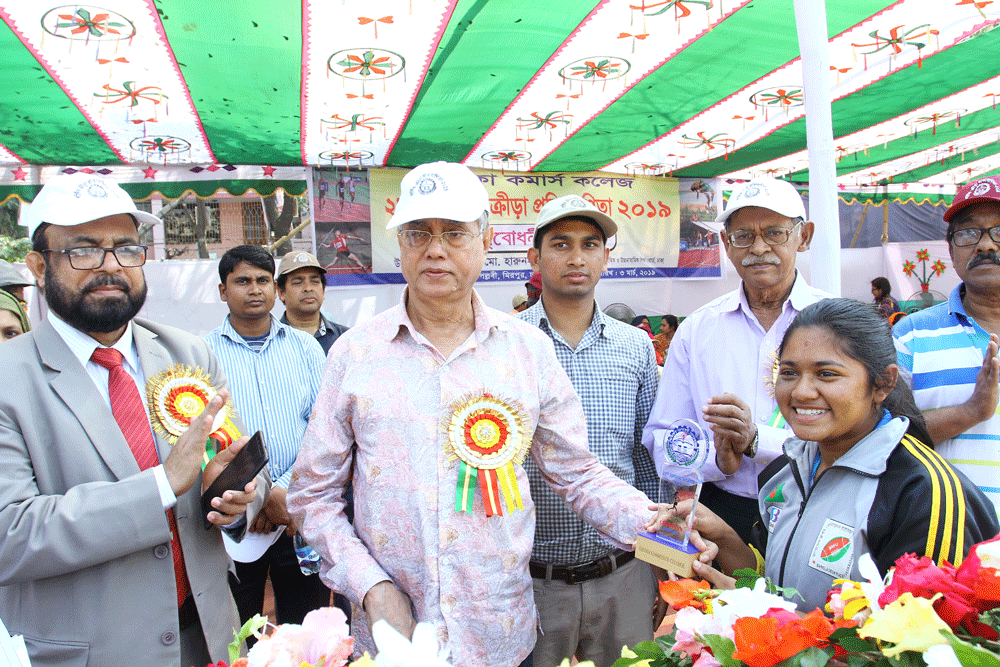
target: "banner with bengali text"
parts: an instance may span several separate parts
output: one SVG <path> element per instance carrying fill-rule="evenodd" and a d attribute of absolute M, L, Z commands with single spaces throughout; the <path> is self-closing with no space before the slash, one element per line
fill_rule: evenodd
<path fill-rule="evenodd" d="M 604 279 L 707 278 L 721 277 L 718 236 L 697 221 L 714 219 L 714 203 L 706 191 L 715 192 L 701 180 L 683 179 L 590 172 L 582 173 L 535 173 L 501 172 L 473 169 L 487 189 L 490 200 L 490 220 L 494 231 L 492 243 L 479 281 L 526 282 L 531 276 L 531 268 L 526 255 L 534 240 L 534 223 L 538 212 L 546 202 L 566 194 L 578 194 L 615 219 L 619 227 L 618 237 L 609 241 L 612 251 Z M 365 275 L 371 282 L 403 283 L 400 272 L 399 251 L 395 230 L 385 230 L 399 197 L 400 182 L 407 169 L 371 169 L 369 173 L 371 200 L 371 273 Z"/>

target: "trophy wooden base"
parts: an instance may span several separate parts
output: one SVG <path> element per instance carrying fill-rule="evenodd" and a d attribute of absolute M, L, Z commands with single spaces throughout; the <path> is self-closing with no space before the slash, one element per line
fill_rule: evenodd
<path fill-rule="evenodd" d="M 698 550 L 689 543 L 685 548 L 680 541 L 664 535 L 642 531 L 638 535 L 635 550 L 635 556 L 639 559 L 669 571 L 681 577 L 694 577 L 692 564 L 699 554 Z"/>

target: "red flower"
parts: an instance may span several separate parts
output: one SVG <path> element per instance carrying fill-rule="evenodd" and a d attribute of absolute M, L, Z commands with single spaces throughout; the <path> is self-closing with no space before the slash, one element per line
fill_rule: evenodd
<path fill-rule="evenodd" d="M 903 269 L 904 273 L 908 276 L 912 275 L 916 267 L 914 263 L 908 260 L 904 261 Z"/>
<path fill-rule="evenodd" d="M 942 566 L 937 566 L 926 556 L 919 558 L 912 554 L 907 554 L 897 560 L 892 580 L 879 598 L 879 604 L 884 606 L 895 600 L 904 592 L 910 592 L 916 597 L 931 599 L 939 592 L 943 595 L 934 604 L 935 611 L 953 630 L 962 627 L 974 635 L 997 639 L 997 632 L 977 619 L 981 610 L 993 608 L 991 603 L 979 608 L 985 603 L 978 599 L 974 589 L 974 582 L 979 569 L 979 560 L 973 556 L 974 564 L 963 563 L 962 573 L 946 561 Z"/>
<path fill-rule="evenodd" d="M 917 259 L 921 261 L 929 261 L 929 252 L 926 248 L 917 252 Z"/>

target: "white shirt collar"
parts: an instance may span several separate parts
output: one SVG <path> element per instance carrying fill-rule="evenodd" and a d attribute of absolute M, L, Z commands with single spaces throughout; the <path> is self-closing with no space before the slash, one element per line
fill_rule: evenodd
<path fill-rule="evenodd" d="M 56 315 L 53 311 L 49 310 L 47 317 L 52 326 L 70 349 L 73 354 L 80 362 L 85 368 L 95 349 L 103 346 L 95 339 L 67 323 Z M 141 372 L 137 351 L 134 344 L 132 322 L 129 321 L 123 334 L 115 344 L 111 347 L 119 351 L 123 356 L 123 362 L 129 366 L 128 371 L 134 375 Z"/>

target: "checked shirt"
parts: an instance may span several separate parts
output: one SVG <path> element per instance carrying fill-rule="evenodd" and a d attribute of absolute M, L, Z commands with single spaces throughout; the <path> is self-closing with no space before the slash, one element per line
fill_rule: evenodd
<path fill-rule="evenodd" d="M 648 452 L 641 442 L 641 434 L 655 399 L 659 377 L 652 343 L 645 332 L 607 316 L 595 305 L 594 319 L 575 350 L 548 323 L 542 300 L 516 316 L 538 327 L 552 339 L 557 359 L 565 370 L 582 403 L 586 418 L 589 447 L 599 460 L 621 479 L 636 487 L 655 502 L 659 492 L 659 480 Z M 578 518 L 545 483 L 537 466 L 529 458 L 524 465 L 538 513 L 532 559 L 549 564 L 572 565 L 588 563 L 610 553 L 614 548 L 600 536 L 596 530 Z"/>

